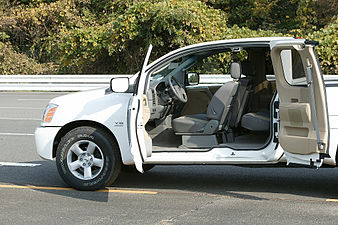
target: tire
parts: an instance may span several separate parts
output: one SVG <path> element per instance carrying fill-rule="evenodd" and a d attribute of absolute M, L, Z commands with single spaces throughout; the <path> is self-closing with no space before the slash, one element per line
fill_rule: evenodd
<path fill-rule="evenodd" d="M 116 180 L 120 172 L 121 166 L 121 159 L 118 144 L 104 131 L 100 129 L 91 127 L 78 127 L 68 132 L 61 140 L 57 148 L 56 157 L 56 165 L 61 178 L 72 187 L 79 190 L 91 191 L 100 189 L 110 185 Z"/>
<path fill-rule="evenodd" d="M 138 171 L 134 165 L 122 165 L 121 170 L 122 172 L 129 173 L 138 173 Z M 146 172 L 150 170 L 156 166 L 154 165 L 148 164 L 144 164 L 146 165 L 143 165 L 143 169 L 145 173 Z"/>

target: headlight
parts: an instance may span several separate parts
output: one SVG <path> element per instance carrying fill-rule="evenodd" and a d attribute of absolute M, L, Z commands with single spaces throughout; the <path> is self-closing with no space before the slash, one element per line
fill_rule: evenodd
<path fill-rule="evenodd" d="M 51 103 L 49 104 L 48 104 L 45 110 L 43 117 L 42 122 L 46 123 L 50 123 L 58 106 L 58 105 Z"/>

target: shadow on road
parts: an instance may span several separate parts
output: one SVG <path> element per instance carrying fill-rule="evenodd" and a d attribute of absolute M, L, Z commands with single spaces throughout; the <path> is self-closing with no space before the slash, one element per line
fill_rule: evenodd
<path fill-rule="evenodd" d="M 205 165 L 207 166 L 158 166 L 144 174 L 132 174 L 122 173 L 114 186 L 124 188 L 142 188 L 178 190 L 224 195 L 248 199 L 261 199 L 261 198 L 246 194 L 255 192 L 262 193 L 277 193 L 320 198 L 338 198 L 338 168 L 322 168 L 318 170 L 314 169 L 300 168 L 250 168 L 231 166 Z"/>
<path fill-rule="evenodd" d="M 28 162 L 33 163 L 41 164 L 41 166 L 33 167 L 20 167 L 4 166 L 0 166 L 0 183 L 16 185 L 21 186 L 28 186 L 51 187 L 65 187 L 69 188 L 69 186 L 63 182 L 56 169 L 55 162 L 51 161 L 39 161 L 35 162 Z M 89 192 L 69 190 L 52 190 L 34 189 L 37 191 L 59 195 L 67 197 L 86 200 L 98 202 L 108 202 L 108 193 L 104 192 Z"/>
<path fill-rule="evenodd" d="M 318 170 L 301 168 L 250 168 L 231 166 L 209 166 L 157 166 L 150 171 L 144 174 L 134 173 L 121 173 L 118 179 L 114 184 L 114 188 L 146 189 L 159 190 L 162 192 L 169 191 L 181 191 L 196 192 L 204 194 L 213 194 L 231 196 L 244 199 L 261 200 L 265 198 L 256 197 L 254 193 L 263 193 L 272 195 L 278 193 L 295 195 L 301 197 L 330 198 L 338 198 L 338 168 L 322 168 Z M 49 187 L 69 187 L 59 176 L 54 162 L 46 161 L 37 161 L 42 166 L 34 167 L 8 167 L 4 166 L 0 167 L 0 183 L 29 186 L 29 185 Z M 90 201 L 103 202 L 108 202 L 108 193 L 104 192 L 86 192 L 63 190 L 38 190 L 38 191 L 75 198 L 85 199 Z"/>

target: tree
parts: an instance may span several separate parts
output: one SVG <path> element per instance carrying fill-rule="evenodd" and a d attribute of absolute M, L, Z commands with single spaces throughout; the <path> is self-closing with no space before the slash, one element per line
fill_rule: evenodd
<path fill-rule="evenodd" d="M 336 21 L 330 18 L 337 13 L 337 4 L 335 0 L 226 0 L 127 0 L 121 1 L 99 0 L 0 0 L 0 40 L 3 51 L 16 58 L 20 66 L 26 66 L 28 61 L 32 64 L 26 68 L 32 68 L 29 73 L 43 73 L 47 71 L 55 73 L 132 73 L 139 70 L 147 47 L 151 42 L 154 46 L 153 59 L 158 57 L 174 49 L 199 42 L 235 38 L 284 35 L 289 36 L 299 35 L 320 41 L 318 52 L 325 73 L 337 73 L 336 59 L 337 54 Z M 48 64 L 51 70 L 40 69 Z M 14 70 L 27 73 L 25 68 Z M 0 66 L 7 65 L 3 58 Z M 229 61 L 228 56 L 221 60 Z"/>
<path fill-rule="evenodd" d="M 63 70 L 69 72 L 78 71 L 86 73 L 89 70 L 93 72 L 108 73 L 112 71 L 119 73 L 127 73 L 136 72 L 140 67 L 146 47 L 151 43 L 155 46 L 152 56 L 157 57 L 169 51 L 182 46 L 204 41 L 220 39 L 227 29 L 225 13 L 218 10 L 211 9 L 199 1 L 169 0 L 155 2 L 141 1 L 136 3 L 131 6 L 122 14 L 116 17 L 112 15 L 109 21 L 101 26 L 71 29 L 66 29 L 59 33 L 55 46 L 60 54 L 60 63 L 63 67 Z M 98 62 L 101 65 L 105 64 L 110 66 L 97 68 L 87 67 L 88 61 L 92 61 L 95 66 Z"/>

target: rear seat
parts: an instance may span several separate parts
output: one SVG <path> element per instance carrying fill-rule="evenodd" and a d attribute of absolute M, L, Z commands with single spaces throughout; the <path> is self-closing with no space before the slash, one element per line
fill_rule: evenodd
<path fill-rule="evenodd" d="M 254 75 L 253 74 L 253 71 L 252 66 L 249 62 L 243 61 L 245 62 L 241 62 L 242 72 L 242 74 L 246 76 L 242 77 L 239 81 L 240 84 L 236 98 L 234 99 L 234 103 L 232 111 L 232 115 L 229 126 L 233 128 L 237 127 L 239 123 L 244 111 L 247 104 L 248 96 L 251 89 L 251 80 L 250 76 Z"/>
<path fill-rule="evenodd" d="M 241 126 L 251 131 L 268 131 L 270 127 L 270 115 L 269 110 L 271 100 L 276 89 L 275 82 L 265 80 L 254 88 L 254 102 L 252 102 L 255 107 L 253 107 L 256 112 L 250 112 L 245 114 L 241 119 Z"/>
<path fill-rule="evenodd" d="M 268 131 L 270 126 L 270 119 L 269 112 L 257 112 L 253 113 L 247 113 L 242 117 L 241 124 L 242 127 L 252 131 Z"/>

